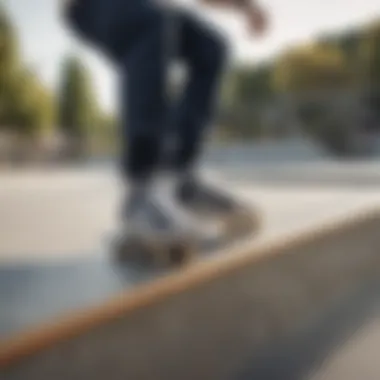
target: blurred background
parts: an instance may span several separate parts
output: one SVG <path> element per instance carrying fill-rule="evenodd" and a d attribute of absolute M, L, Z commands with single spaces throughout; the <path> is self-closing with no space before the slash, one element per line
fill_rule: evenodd
<path fill-rule="evenodd" d="M 262 40 L 250 40 L 245 34 L 244 20 L 227 12 L 213 12 L 206 14 L 192 3 L 183 0 L 183 4 L 222 30 L 231 43 L 231 66 L 226 74 L 212 139 L 213 145 L 234 147 L 236 153 L 259 150 L 264 146 L 272 146 L 271 155 L 287 150 L 290 155 L 297 151 L 308 151 L 332 158 L 370 158 L 380 155 L 380 18 L 376 1 L 367 0 L 348 5 L 343 1 L 330 2 L 322 5 L 316 0 L 305 3 L 295 0 L 283 4 L 278 0 L 262 1 L 269 13 L 271 30 Z M 8 0 L 0 5 L 0 163 L 2 167 L 33 165 L 50 165 L 70 161 L 77 162 L 114 156 L 118 149 L 117 78 L 109 62 L 87 47 L 82 45 L 66 30 L 60 20 L 57 2 L 45 0 Z M 180 86 L 180 81 L 174 80 L 172 86 Z"/>

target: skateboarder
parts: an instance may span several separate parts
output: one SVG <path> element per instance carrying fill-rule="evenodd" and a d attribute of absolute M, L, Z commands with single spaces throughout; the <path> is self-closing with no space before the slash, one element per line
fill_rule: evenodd
<path fill-rule="evenodd" d="M 128 229 L 133 228 L 144 236 L 160 233 L 189 233 L 191 226 L 173 210 L 169 211 L 155 199 L 152 185 L 162 162 L 164 144 L 170 131 L 175 131 L 176 145 L 171 160 L 171 167 L 176 178 L 173 195 L 183 209 L 222 213 L 233 213 L 238 206 L 237 202 L 221 192 L 202 183 L 196 174 L 196 160 L 201 150 L 206 130 L 211 121 L 221 78 L 226 59 L 226 47 L 223 38 L 193 15 L 162 0 L 65 0 L 64 15 L 67 22 L 80 37 L 107 55 L 116 65 L 120 73 L 122 136 L 122 172 L 130 188 L 123 212 L 124 218 L 128 223 Z M 167 66 L 171 59 L 180 59 L 188 67 L 189 77 L 182 95 L 174 105 L 169 104 L 166 83 Z M 251 30 L 260 34 L 265 28 L 264 14 L 258 5 L 248 0 L 204 0 L 208 4 L 227 7 L 238 11 L 247 16 Z"/>

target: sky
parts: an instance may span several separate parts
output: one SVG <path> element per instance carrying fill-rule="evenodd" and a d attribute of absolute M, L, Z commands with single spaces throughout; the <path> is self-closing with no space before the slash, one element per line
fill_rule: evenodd
<path fill-rule="evenodd" d="M 191 11 L 221 30 L 228 40 L 233 52 L 232 60 L 236 60 L 254 63 L 278 54 L 289 46 L 299 43 L 306 42 L 322 33 L 337 30 L 342 30 L 368 21 L 380 15 L 380 0 L 257 0 L 266 9 L 270 18 L 270 28 L 265 37 L 259 40 L 251 38 L 247 35 L 243 17 L 233 15 L 229 12 L 213 11 L 208 8 L 200 7 L 196 0 L 175 0 Z M 46 83 L 53 88 L 57 87 L 59 83 L 60 64 L 66 53 L 74 51 L 82 54 L 88 63 L 102 105 L 109 110 L 115 109 L 116 103 L 116 92 L 117 77 L 106 59 L 99 54 L 75 39 L 62 23 L 59 16 L 59 0 L 0 0 L 5 3 L 17 27 L 22 46 L 25 61 L 32 66 Z"/>

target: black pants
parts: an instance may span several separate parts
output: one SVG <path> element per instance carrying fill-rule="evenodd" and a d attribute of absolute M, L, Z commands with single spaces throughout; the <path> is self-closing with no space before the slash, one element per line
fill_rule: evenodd
<path fill-rule="evenodd" d="M 86 39 L 113 59 L 120 69 L 121 79 L 122 135 L 123 142 L 122 165 L 126 177 L 134 179 L 149 177 L 157 168 L 161 161 L 165 140 L 169 133 L 174 133 L 176 147 L 171 162 L 173 167 L 178 170 L 184 170 L 193 165 L 200 151 L 206 127 L 211 121 L 217 97 L 219 84 L 226 57 L 226 49 L 223 39 L 213 30 L 192 15 L 180 10 L 166 8 L 151 0 L 77 0 L 69 15 L 73 27 Z M 167 82 L 168 64 L 174 59 L 180 59 L 188 68 L 188 80 L 181 96 L 173 102 L 169 100 Z"/>

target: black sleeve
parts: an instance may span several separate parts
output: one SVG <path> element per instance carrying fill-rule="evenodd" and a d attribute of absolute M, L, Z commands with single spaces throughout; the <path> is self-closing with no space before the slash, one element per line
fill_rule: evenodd
<path fill-rule="evenodd" d="M 81 37 L 85 38 L 89 38 L 91 34 L 91 19 L 90 8 L 88 0 L 77 0 L 70 2 L 64 6 L 63 13 L 62 15 L 64 23 Z"/>

